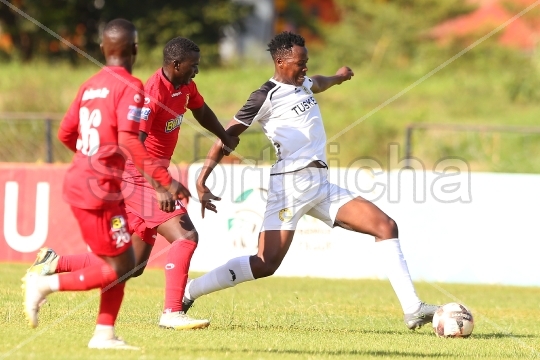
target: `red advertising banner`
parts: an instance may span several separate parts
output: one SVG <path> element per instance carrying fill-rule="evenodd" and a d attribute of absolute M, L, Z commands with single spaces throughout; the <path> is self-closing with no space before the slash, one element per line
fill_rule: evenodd
<path fill-rule="evenodd" d="M 0 235 L 0 262 L 33 262 L 37 251 L 42 247 L 50 247 L 60 254 L 74 254 L 88 251 L 87 247 L 81 236 L 78 224 L 74 217 L 68 204 L 63 201 L 62 194 L 62 186 L 65 173 L 69 165 L 53 165 L 45 164 L 41 165 L 9 163 L 0 163 L 0 227 L 2 231 Z M 163 266 L 166 260 L 165 249 L 168 243 L 159 235 L 148 266 L 152 267 Z M 171 175 L 185 184 L 187 177 L 187 167 L 177 167 L 170 167 Z"/>

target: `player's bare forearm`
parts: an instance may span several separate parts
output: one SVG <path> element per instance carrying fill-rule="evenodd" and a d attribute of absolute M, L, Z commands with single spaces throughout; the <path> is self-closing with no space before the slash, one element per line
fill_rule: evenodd
<path fill-rule="evenodd" d="M 319 93 L 324 91 L 335 85 L 338 85 L 344 82 L 344 81 L 351 80 L 352 76 L 354 76 L 354 72 L 348 67 L 343 67 L 337 70 L 336 75 L 330 76 L 315 75 L 311 77 L 314 83 L 311 89 L 314 93 Z"/>
<path fill-rule="evenodd" d="M 220 162 L 223 159 L 224 155 L 222 151 L 222 140 L 216 140 L 209 152 L 207 156 L 200 174 L 197 180 L 197 185 L 205 185 L 207 179 L 214 169 Z"/>
<path fill-rule="evenodd" d="M 206 160 L 204 164 L 200 174 L 197 180 L 197 184 L 204 185 L 208 177 L 223 158 L 225 154 L 223 148 L 223 144 L 221 140 L 216 140 L 212 147 L 207 155 Z M 244 132 L 248 128 L 244 125 L 239 123 L 234 119 L 230 121 L 225 130 L 228 136 L 232 138 L 238 138 L 240 134 Z"/>
<path fill-rule="evenodd" d="M 228 139 L 225 130 L 210 107 L 205 103 L 201 108 L 192 110 L 192 112 L 195 118 L 203 127 L 217 136 L 220 140 L 225 142 Z"/>

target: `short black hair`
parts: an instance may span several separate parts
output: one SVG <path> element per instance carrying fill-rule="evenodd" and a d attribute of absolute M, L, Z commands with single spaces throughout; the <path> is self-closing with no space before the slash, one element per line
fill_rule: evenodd
<path fill-rule="evenodd" d="M 112 20 L 107 23 L 104 28 L 103 33 L 111 33 L 116 32 L 121 33 L 130 34 L 136 31 L 134 24 L 127 20 L 122 18 L 118 18 L 113 20 Z"/>
<path fill-rule="evenodd" d="M 305 39 L 300 35 L 296 34 L 286 31 L 284 31 L 276 35 L 268 44 L 268 50 L 274 60 L 279 56 L 286 56 L 292 54 L 292 47 L 295 45 L 303 47 L 305 46 Z"/>
<path fill-rule="evenodd" d="M 186 38 L 181 37 L 177 37 L 170 40 L 165 46 L 163 50 L 163 64 L 165 65 L 169 64 L 175 60 L 182 62 L 187 56 L 189 52 L 200 52 L 199 47 L 192 41 Z"/>

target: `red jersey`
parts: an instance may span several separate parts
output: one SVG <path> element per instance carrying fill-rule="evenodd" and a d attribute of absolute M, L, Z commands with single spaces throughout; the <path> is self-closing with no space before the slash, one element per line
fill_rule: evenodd
<path fill-rule="evenodd" d="M 76 150 L 72 164 L 66 174 L 64 182 L 63 195 L 65 202 L 82 209 L 99 209 L 112 207 L 123 201 L 121 190 L 122 174 L 125 164 L 125 159 L 118 146 L 118 132 L 123 131 L 138 133 L 143 102 L 143 86 L 140 80 L 134 77 L 124 67 L 105 67 L 81 86 L 77 95 L 70 107 L 61 124 L 62 131 L 77 137 Z"/>
<path fill-rule="evenodd" d="M 201 108 L 204 104 L 204 99 L 198 91 L 195 82 L 191 81 L 188 85 L 183 85 L 176 89 L 172 83 L 164 76 L 161 67 L 149 78 L 145 85 L 145 93 L 144 106 L 142 110 L 140 130 L 148 134 L 144 143 L 150 156 L 155 158 L 167 160 L 166 167 L 171 158 L 178 140 L 180 126 L 183 120 L 183 116 L 187 109 L 196 109 Z"/>

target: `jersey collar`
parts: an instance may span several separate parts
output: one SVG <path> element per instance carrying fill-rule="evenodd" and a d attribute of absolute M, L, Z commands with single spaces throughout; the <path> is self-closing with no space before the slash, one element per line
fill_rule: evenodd
<path fill-rule="evenodd" d="M 166 78 L 163 72 L 163 68 L 160 68 L 159 72 L 159 76 L 162 82 L 171 94 L 179 91 L 183 87 L 181 86 L 177 89 L 175 89 L 173 84 Z"/>

